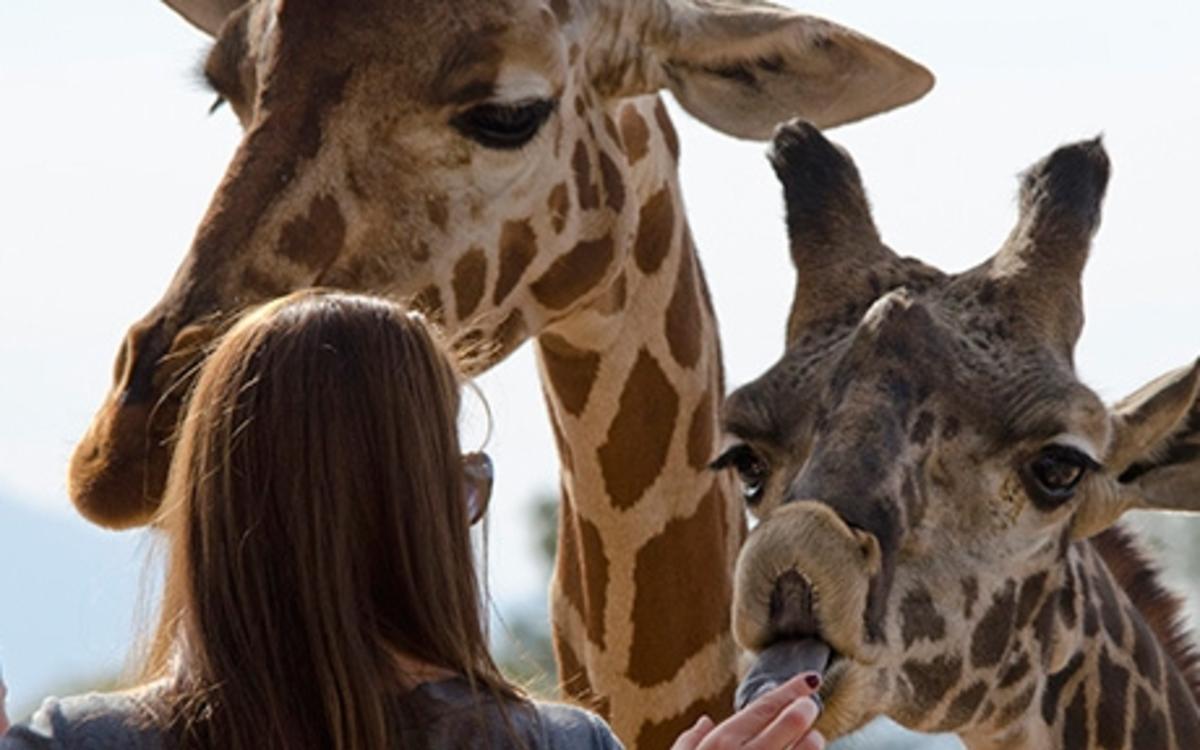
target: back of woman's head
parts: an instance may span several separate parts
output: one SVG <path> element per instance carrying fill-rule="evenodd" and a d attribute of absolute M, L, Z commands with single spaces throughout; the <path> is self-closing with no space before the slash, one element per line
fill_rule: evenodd
<path fill-rule="evenodd" d="M 168 539 L 168 570 L 162 617 L 148 666 L 153 674 L 173 673 L 180 688 L 175 730 L 202 744 L 229 747 L 382 747 L 396 735 L 389 705 L 404 685 L 395 656 L 399 652 L 502 691 L 506 690 L 487 652 L 479 591 L 473 566 L 457 426 L 460 383 L 445 351 L 423 323 L 384 300 L 311 291 L 270 303 L 232 327 L 203 367 L 183 421 L 160 520 Z"/>

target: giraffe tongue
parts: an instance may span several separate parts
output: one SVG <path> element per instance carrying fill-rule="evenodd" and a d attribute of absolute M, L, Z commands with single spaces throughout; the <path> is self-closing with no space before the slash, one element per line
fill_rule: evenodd
<path fill-rule="evenodd" d="M 736 707 L 739 711 L 756 698 L 802 673 L 813 672 L 823 676 L 831 657 L 831 650 L 828 644 L 818 638 L 801 638 L 803 639 L 779 641 L 759 653 L 752 667 L 737 688 L 735 699 Z"/>

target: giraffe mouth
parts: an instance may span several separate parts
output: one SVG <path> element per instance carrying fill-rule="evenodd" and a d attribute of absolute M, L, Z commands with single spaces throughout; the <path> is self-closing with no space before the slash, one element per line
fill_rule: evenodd
<path fill-rule="evenodd" d="M 827 642 L 817 637 L 806 637 L 797 639 L 778 641 L 759 652 L 750 670 L 738 686 L 735 697 L 736 708 L 740 711 L 753 700 L 798 675 L 808 672 L 812 672 L 823 678 L 827 671 L 838 657 Z M 814 692 L 813 699 L 820 700 Z"/>

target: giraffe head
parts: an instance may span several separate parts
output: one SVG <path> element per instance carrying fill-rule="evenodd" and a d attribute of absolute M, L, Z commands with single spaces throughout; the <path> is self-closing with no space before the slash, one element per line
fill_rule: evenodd
<path fill-rule="evenodd" d="M 911 102 L 930 88 L 933 79 L 923 67 L 852 31 L 759 2 L 719 4 L 698 0 L 429 0 L 420 2 L 292 0 L 173 0 L 168 3 L 216 40 L 203 68 L 207 79 L 238 116 L 246 132 L 188 252 L 162 300 L 130 329 L 117 355 L 112 389 L 71 459 L 70 496 L 84 516 L 109 527 L 144 523 L 159 503 L 179 401 L 205 347 L 240 308 L 295 289 L 318 285 L 378 293 L 413 301 L 467 347 L 484 352 L 482 367 L 503 357 L 524 339 L 616 289 L 640 231 L 653 243 L 672 208 L 644 201 L 674 175 L 677 144 L 664 108 L 650 96 L 667 87 L 696 116 L 733 136 L 767 138 L 775 123 L 798 112 L 831 126 Z"/>
<path fill-rule="evenodd" d="M 1194 365 L 1166 375 L 1111 408 L 1076 378 L 1072 353 L 1083 323 L 1080 280 L 1109 176 L 1109 161 L 1099 140 L 1062 147 L 1022 176 L 1019 222 L 996 255 L 968 271 L 951 275 L 895 254 L 880 241 L 853 161 L 811 126 L 793 123 L 779 130 L 771 159 L 785 189 L 792 257 L 798 273 L 784 356 L 767 373 L 730 395 L 722 417 L 729 447 L 715 465 L 736 469 L 747 505 L 759 521 L 740 555 L 735 581 L 734 632 L 741 645 L 760 655 L 754 679 L 783 677 L 805 650 L 817 652 L 826 709 L 818 725 L 829 737 L 841 735 L 883 713 L 917 730 L 971 732 L 984 696 L 1002 707 L 1004 696 L 1026 694 L 1081 646 L 1075 600 L 1048 593 L 1071 588 L 1067 548 L 1110 527 L 1129 508 L 1187 508 L 1200 500 L 1200 410 L 1196 405 L 1200 370 Z"/>

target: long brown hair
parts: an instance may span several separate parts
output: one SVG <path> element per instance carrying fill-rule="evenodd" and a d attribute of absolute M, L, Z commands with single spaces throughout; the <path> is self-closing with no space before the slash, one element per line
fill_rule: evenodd
<path fill-rule="evenodd" d="M 158 522 L 167 539 L 167 570 L 160 620 L 151 642 L 143 678 L 170 678 L 165 722 L 182 746 L 235 749 L 325 747 L 343 750 L 400 746 L 393 701 L 412 684 L 398 669 L 397 653 L 457 673 L 497 698 L 518 698 L 489 656 L 480 589 L 474 567 L 457 429 L 461 382 L 443 347 L 422 320 L 383 300 L 329 292 L 303 292 L 264 306 L 246 316 L 226 334 L 202 368 L 183 421 Z"/>

